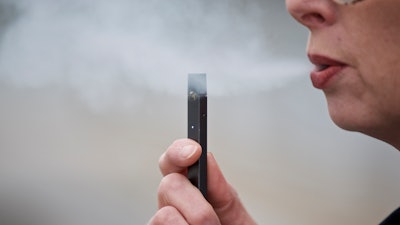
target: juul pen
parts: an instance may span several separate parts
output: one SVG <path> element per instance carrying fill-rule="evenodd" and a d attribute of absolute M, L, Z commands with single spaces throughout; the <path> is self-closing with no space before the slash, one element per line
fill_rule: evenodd
<path fill-rule="evenodd" d="M 188 178 L 194 186 L 195 186 L 199 189 L 205 198 L 207 198 L 207 97 L 206 78 L 206 74 L 189 74 L 188 77 L 188 138 L 192 139 L 199 143 L 202 148 L 202 153 L 198 161 L 194 164 L 188 168 Z"/>

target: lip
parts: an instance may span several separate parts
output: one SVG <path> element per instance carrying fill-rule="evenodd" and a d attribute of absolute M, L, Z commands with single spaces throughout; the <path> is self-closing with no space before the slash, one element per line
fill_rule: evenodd
<path fill-rule="evenodd" d="M 327 88 L 330 80 L 334 77 L 347 66 L 345 63 L 339 61 L 325 56 L 313 54 L 309 54 L 308 56 L 312 64 L 316 65 L 315 66 L 314 70 L 310 73 L 311 80 L 314 87 L 319 89 L 323 89 Z"/>

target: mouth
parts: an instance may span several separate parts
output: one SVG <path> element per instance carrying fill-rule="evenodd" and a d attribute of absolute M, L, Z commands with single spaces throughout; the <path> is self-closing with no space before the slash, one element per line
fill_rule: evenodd
<path fill-rule="evenodd" d="M 355 4 L 364 0 L 334 0 L 336 3 L 344 5 L 351 4 Z"/>
<path fill-rule="evenodd" d="M 319 65 L 314 65 L 316 66 L 315 70 L 319 72 L 329 68 L 330 66 L 331 65 L 323 64 L 317 64 Z"/>
<path fill-rule="evenodd" d="M 327 81 L 329 81 L 342 70 L 346 67 L 346 64 L 344 63 L 328 57 L 320 55 L 309 54 L 308 56 L 312 64 L 316 65 L 315 66 L 314 70 L 311 72 L 310 76 L 314 87 L 319 89 L 323 89 L 327 88 L 330 82 Z"/>

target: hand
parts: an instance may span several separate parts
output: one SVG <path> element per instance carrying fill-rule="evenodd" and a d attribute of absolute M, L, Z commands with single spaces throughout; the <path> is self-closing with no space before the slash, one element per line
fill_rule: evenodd
<path fill-rule="evenodd" d="M 191 184 L 187 177 L 187 167 L 191 165 L 197 161 L 201 154 L 201 146 L 193 140 L 187 139 L 181 139 L 174 142 L 160 158 L 159 163 L 160 169 L 164 177 L 161 181 L 158 192 L 158 205 L 159 209 L 151 219 L 148 225 L 168 224 L 181 225 L 185 224 L 198 225 L 204 225 L 208 224 L 213 225 L 249 225 L 256 224 L 244 208 L 236 192 L 231 185 L 227 183 L 212 154 L 208 153 L 207 159 L 208 177 L 208 202 L 203 196 L 199 190 Z"/>

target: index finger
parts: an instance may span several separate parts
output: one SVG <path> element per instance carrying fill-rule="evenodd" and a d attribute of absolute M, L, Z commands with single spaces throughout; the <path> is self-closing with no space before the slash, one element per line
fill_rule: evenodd
<path fill-rule="evenodd" d="M 163 176 L 167 175 L 171 173 L 178 173 L 185 174 L 187 170 L 187 167 L 195 163 L 199 158 L 201 154 L 201 147 L 198 143 L 193 140 L 189 139 L 180 139 L 173 142 L 161 156 L 159 160 L 159 165 L 161 172 Z"/>

